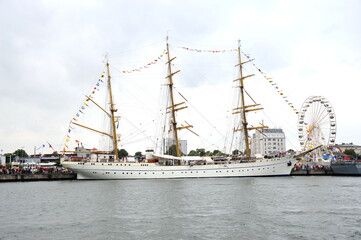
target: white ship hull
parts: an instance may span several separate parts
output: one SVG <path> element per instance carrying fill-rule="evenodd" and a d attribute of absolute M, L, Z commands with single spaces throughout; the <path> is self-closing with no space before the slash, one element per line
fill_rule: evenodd
<path fill-rule="evenodd" d="M 290 175 L 292 169 L 296 161 L 294 158 L 277 158 L 273 159 L 263 159 L 253 162 L 224 164 L 192 165 L 168 166 L 159 165 L 156 163 L 136 163 L 114 162 L 83 162 L 63 161 L 63 166 L 77 173 L 77 179 L 100 179 L 104 180 L 127 179 L 161 179 L 184 178 L 195 178 L 238 177 L 269 176 L 281 176 Z"/>

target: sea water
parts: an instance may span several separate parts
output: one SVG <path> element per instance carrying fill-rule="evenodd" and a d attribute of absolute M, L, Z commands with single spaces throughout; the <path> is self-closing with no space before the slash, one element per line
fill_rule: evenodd
<path fill-rule="evenodd" d="M 226 178 L 159 180 L 65 181 L 0 183 L 0 239 L 163 239 L 361 239 L 361 177 L 309 176 L 291 176 L 284 177 Z"/>

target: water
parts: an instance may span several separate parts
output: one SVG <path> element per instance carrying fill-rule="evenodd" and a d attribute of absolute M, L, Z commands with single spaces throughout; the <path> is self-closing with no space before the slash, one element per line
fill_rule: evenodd
<path fill-rule="evenodd" d="M 361 178 L 351 177 L 313 176 L 301 177 L 243 178 L 163 180 L 76 181 L 0 183 L 1 208 L 0 213 L 0 239 L 155 239 L 361 239 Z"/>

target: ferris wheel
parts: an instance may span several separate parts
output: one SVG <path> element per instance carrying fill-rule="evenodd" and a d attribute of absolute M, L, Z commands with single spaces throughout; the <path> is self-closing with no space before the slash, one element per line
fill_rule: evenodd
<path fill-rule="evenodd" d="M 330 102 L 324 97 L 320 96 L 311 96 L 306 99 L 301 108 L 299 113 L 298 120 L 298 135 L 301 147 L 303 151 L 316 147 L 320 145 L 327 147 L 335 143 L 336 133 L 336 118 L 335 113 Z"/>

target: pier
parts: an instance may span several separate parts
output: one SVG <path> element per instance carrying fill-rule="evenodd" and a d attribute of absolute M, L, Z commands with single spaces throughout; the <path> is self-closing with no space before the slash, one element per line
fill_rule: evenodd
<path fill-rule="evenodd" d="M 14 182 L 33 181 L 49 181 L 70 180 L 76 180 L 76 174 L 74 173 L 44 173 L 42 174 L 1 174 L 0 177 L 0 182 Z"/>
<path fill-rule="evenodd" d="M 309 175 L 307 176 L 316 175 L 334 175 L 332 169 L 293 169 L 291 172 L 291 176 L 304 176 Z"/>

